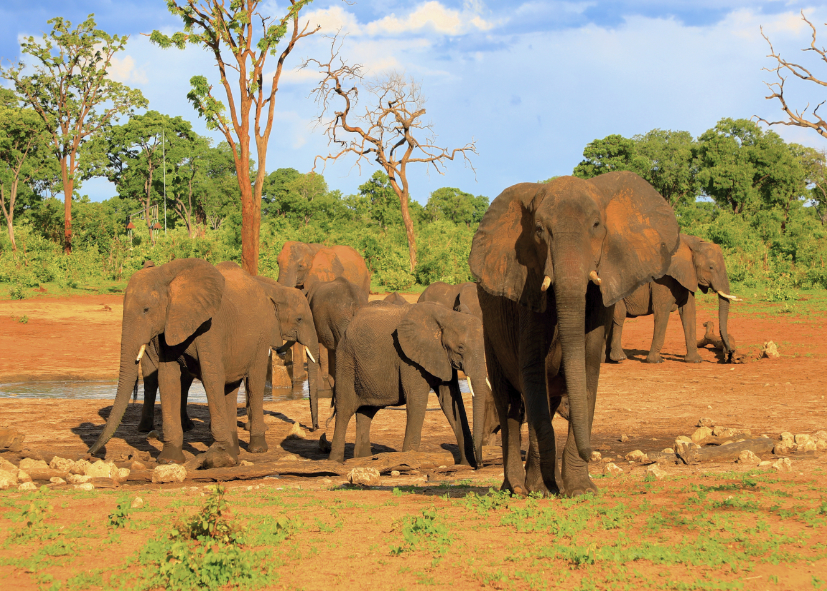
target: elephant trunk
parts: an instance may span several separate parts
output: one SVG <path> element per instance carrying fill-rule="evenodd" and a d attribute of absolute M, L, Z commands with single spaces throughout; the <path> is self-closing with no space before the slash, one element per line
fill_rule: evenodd
<path fill-rule="evenodd" d="M 141 349 L 140 345 L 127 346 L 122 337 L 121 356 L 117 392 L 113 406 L 103 431 L 96 441 L 89 450 L 89 454 L 93 455 L 103 448 L 114 434 L 122 419 L 138 379 L 138 362 L 137 358 Z M 145 346 L 148 340 L 140 344 Z"/>
<path fill-rule="evenodd" d="M 312 428 L 315 430 L 319 428 L 318 411 L 318 380 L 320 356 L 320 351 L 319 344 L 315 329 L 311 323 L 306 323 L 303 327 L 298 336 L 298 342 L 305 346 L 307 355 L 307 362 L 308 384 L 311 412 Z"/>
<path fill-rule="evenodd" d="M 466 371 L 469 388 L 472 394 L 473 436 L 474 454 L 476 461 L 476 467 L 480 469 L 483 465 L 482 447 L 485 436 L 485 425 L 486 403 L 492 396 L 486 375 L 484 362 L 480 368 L 474 368 Z"/>
<path fill-rule="evenodd" d="M 730 305 L 730 301 L 727 299 L 719 296 L 718 300 L 719 306 L 718 310 L 719 322 L 719 328 L 721 340 L 724 347 L 724 355 L 726 361 L 731 361 L 734 350 L 729 339 L 728 330 L 728 318 Z"/>
<path fill-rule="evenodd" d="M 281 285 L 288 287 L 296 287 L 297 275 L 295 269 L 285 269 L 284 272 L 280 271 L 279 276 L 277 282 Z"/>
<path fill-rule="evenodd" d="M 585 358 L 585 347 L 586 281 L 577 277 L 566 278 L 560 273 L 554 287 L 558 318 L 559 339 L 562 350 L 562 362 L 569 402 L 569 420 L 572 427 L 579 457 L 586 462 L 590 461 L 592 452 L 590 442 L 591 420 L 587 388 Z"/>

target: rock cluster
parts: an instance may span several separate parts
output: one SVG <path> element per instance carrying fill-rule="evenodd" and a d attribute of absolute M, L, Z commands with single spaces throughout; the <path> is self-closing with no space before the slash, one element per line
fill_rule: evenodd
<path fill-rule="evenodd" d="M 803 453 L 819 451 L 827 451 L 827 431 L 820 430 L 813 435 L 805 434 L 798 434 L 794 435 L 789 432 L 784 432 L 780 434 L 778 443 L 773 447 L 773 454 L 782 456 L 794 453 Z"/>

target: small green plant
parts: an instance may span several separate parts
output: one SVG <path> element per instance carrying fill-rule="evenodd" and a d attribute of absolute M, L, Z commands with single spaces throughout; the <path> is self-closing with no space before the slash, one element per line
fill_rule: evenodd
<path fill-rule="evenodd" d="M 46 520 L 53 512 L 53 508 L 49 503 L 46 497 L 47 490 L 44 486 L 31 496 L 31 500 L 29 506 L 20 513 L 16 520 L 23 521 L 23 527 L 9 538 L 19 542 L 23 542 L 34 539 L 44 540 L 53 538 L 57 535 L 53 527 L 48 524 Z"/>
<path fill-rule="evenodd" d="M 484 514 L 491 510 L 496 510 L 502 508 L 507 508 L 512 496 L 508 490 L 499 491 L 489 487 L 488 493 L 484 495 L 478 495 L 472 491 L 460 502 L 468 509 L 474 509 L 479 514 Z"/>
<path fill-rule="evenodd" d="M 23 315 L 19 320 L 19 323 L 23 323 L 24 324 L 28 323 L 29 319 L 27 315 Z"/>
<path fill-rule="evenodd" d="M 451 544 L 452 540 L 448 527 L 438 518 L 436 510 L 433 506 L 428 510 L 423 511 L 421 516 L 406 516 L 403 521 L 402 535 L 404 541 L 400 546 L 392 545 L 390 549 L 391 555 L 399 555 L 405 552 L 414 550 L 421 545 L 438 555 L 443 555 Z"/>
<path fill-rule="evenodd" d="M 17 284 L 11 287 L 9 294 L 11 299 L 21 300 L 25 298 L 22 285 Z"/>
<path fill-rule="evenodd" d="M 127 498 L 122 498 L 113 512 L 109 514 L 109 526 L 115 529 L 122 528 L 126 526 L 131 511 L 130 502 Z"/>

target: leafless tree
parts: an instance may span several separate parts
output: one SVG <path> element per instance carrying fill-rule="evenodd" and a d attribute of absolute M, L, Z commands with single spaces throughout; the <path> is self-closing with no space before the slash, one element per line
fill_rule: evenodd
<path fill-rule="evenodd" d="M 769 125 L 779 124 L 813 129 L 823 137 L 827 138 L 827 123 L 817 112 L 825 101 L 820 102 L 812 111 L 810 115 L 807 113 L 810 107 L 809 102 L 802 112 L 790 107 L 784 94 L 785 86 L 789 73 L 801 80 L 812 82 L 823 87 L 827 87 L 827 79 L 819 79 L 805 66 L 785 60 L 774 48 L 761 27 L 761 34 L 770 46 L 771 53 L 767 56 L 776 60 L 777 64 L 774 68 L 764 68 L 765 71 L 772 72 L 778 77 L 778 82 L 765 82 L 772 93 L 765 98 L 769 100 L 778 99 L 784 112 L 788 115 L 789 119 L 785 121 L 768 121 L 762 118 L 757 119 Z M 811 29 L 812 35 L 810 46 L 801 50 L 815 52 L 819 57 L 821 61 L 827 64 L 827 49 L 816 47 L 817 32 L 815 27 L 806 17 L 802 10 L 801 17 Z"/>
<path fill-rule="evenodd" d="M 320 107 L 318 124 L 324 128 L 330 144 L 335 146 L 335 150 L 326 156 L 317 156 L 314 165 L 320 160 L 325 164 L 351 154 L 356 156 L 355 165 L 361 169 L 362 160 L 374 159 L 388 176 L 391 185 L 399 199 L 408 241 L 411 273 L 416 268 L 417 256 L 414 229 L 409 210 L 410 193 L 408 175 L 408 164 L 420 163 L 433 168 L 438 174 L 444 174 L 445 163 L 460 154 L 473 171 L 468 153 L 477 153 L 474 141 L 453 150 L 437 146 L 432 124 L 423 121 L 426 111 L 420 85 L 400 72 L 393 72 L 374 79 L 366 79 L 361 65 L 349 65 L 338 55 L 338 39 L 333 38 L 330 59 L 326 63 L 313 59 L 308 60 L 303 67 L 316 66 L 324 77 L 312 93 Z M 361 84 L 370 96 L 360 114 L 352 111 L 358 107 L 359 91 L 356 84 Z M 340 109 L 333 109 L 333 101 L 344 103 Z"/>

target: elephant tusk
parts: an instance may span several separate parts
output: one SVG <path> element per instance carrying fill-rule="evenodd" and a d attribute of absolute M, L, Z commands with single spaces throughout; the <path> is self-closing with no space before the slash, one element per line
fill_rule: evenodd
<path fill-rule="evenodd" d="M 138 355 L 137 354 L 136 362 L 140 362 L 143 356 L 147 346 L 146 344 L 143 344 L 140 348 Z"/>
<path fill-rule="evenodd" d="M 470 377 L 467 377 L 467 382 L 472 398 L 475 397 L 475 394 L 473 389 L 472 382 Z"/>
<path fill-rule="evenodd" d="M 487 376 L 486 378 L 486 382 L 490 390 L 492 389 L 490 382 Z"/>
<path fill-rule="evenodd" d="M 731 301 L 744 301 L 733 295 L 727 294 L 728 293 L 717 291 L 719 292 L 715 292 L 720 296 Z"/>
<path fill-rule="evenodd" d="M 590 272 L 589 277 L 592 282 L 597 285 L 601 285 L 601 280 L 599 276 L 598 275 L 596 270 L 594 270 Z"/>
<path fill-rule="evenodd" d="M 543 292 L 547 291 L 547 290 L 551 284 L 552 279 L 548 276 L 545 276 L 541 286 L 541 292 Z"/>
<path fill-rule="evenodd" d="M 316 361 L 312 354 L 307 346 L 305 346 L 305 350 L 307 355 L 313 363 L 316 363 Z"/>

